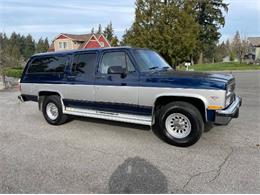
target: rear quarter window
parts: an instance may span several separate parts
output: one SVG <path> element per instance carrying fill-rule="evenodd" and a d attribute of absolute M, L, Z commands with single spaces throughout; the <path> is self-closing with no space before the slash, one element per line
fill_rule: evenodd
<path fill-rule="evenodd" d="M 67 60 L 67 56 L 45 56 L 43 57 L 39 57 L 32 59 L 28 69 L 28 73 L 60 73 L 64 72 Z"/>

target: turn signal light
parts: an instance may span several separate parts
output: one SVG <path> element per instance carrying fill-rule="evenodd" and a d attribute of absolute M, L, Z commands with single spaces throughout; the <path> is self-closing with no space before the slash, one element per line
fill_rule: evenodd
<path fill-rule="evenodd" d="M 225 108 L 223 106 L 210 105 L 209 104 L 208 109 L 216 110 Z"/>

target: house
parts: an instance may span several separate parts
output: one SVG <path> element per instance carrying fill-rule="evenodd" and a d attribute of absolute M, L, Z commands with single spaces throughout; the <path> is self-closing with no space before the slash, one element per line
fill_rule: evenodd
<path fill-rule="evenodd" d="M 88 48 L 96 48 L 107 47 L 111 47 L 110 43 L 109 42 L 105 37 L 103 34 L 85 34 L 77 35 L 73 34 L 61 33 L 53 40 L 51 45 L 48 51 L 52 51 L 69 50 L 79 49 Z"/>
<path fill-rule="evenodd" d="M 222 59 L 222 62 L 226 63 L 233 62 L 239 62 L 239 58 L 236 57 L 232 59 L 234 60 L 231 61 L 231 56 L 230 55 L 226 55 L 228 56 L 224 56 Z"/>
<path fill-rule="evenodd" d="M 231 60 L 230 61 L 230 56 L 229 55 L 224 57 L 223 58 L 223 62 L 226 63 L 230 62 Z"/>
<path fill-rule="evenodd" d="M 249 46 L 249 50 L 247 54 L 245 56 L 246 60 L 257 62 L 259 62 L 260 60 L 260 37 L 248 37 Z"/>

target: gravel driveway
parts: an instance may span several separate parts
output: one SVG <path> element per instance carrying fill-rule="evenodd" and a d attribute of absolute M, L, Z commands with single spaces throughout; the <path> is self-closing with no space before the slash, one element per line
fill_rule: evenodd
<path fill-rule="evenodd" d="M 237 93 L 244 99 L 239 118 L 234 120 L 227 126 L 218 126 L 203 134 L 198 143 L 188 148 L 180 148 L 169 145 L 158 139 L 148 127 L 92 119 L 78 118 L 62 126 L 51 126 L 46 123 L 38 109 L 36 103 L 20 103 L 17 99 L 18 91 L 0 91 L 0 193 L 184 193 L 260 193 L 260 71 L 253 72 L 235 73 L 237 80 Z"/>

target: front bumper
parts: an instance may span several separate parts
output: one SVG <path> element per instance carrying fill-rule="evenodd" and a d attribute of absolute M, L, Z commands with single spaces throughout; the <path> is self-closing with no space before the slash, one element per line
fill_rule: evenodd
<path fill-rule="evenodd" d="M 215 116 L 215 122 L 213 123 L 220 125 L 226 125 L 230 122 L 232 118 L 238 118 L 239 114 L 239 108 L 242 104 L 242 98 L 238 96 L 236 96 L 236 97 L 232 104 L 227 108 L 223 110 L 217 110 Z"/>

